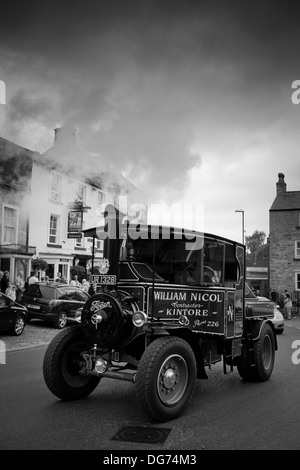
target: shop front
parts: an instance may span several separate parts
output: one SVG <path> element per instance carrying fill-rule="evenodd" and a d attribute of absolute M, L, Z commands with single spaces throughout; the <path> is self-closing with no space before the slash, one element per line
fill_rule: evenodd
<path fill-rule="evenodd" d="M 32 257 L 36 254 L 36 247 L 26 245 L 14 244 L 0 245 L 0 270 L 4 272 L 4 271 L 8 271 L 10 275 L 10 279 L 14 282 L 19 272 L 22 271 L 25 279 L 30 276 L 31 266 Z"/>
<path fill-rule="evenodd" d="M 65 278 L 66 282 L 70 282 L 71 278 L 70 269 L 73 264 L 73 256 L 69 255 L 60 256 L 54 255 L 47 253 L 39 253 L 39 257 L 43 259 L 48 263 L 48 267 L 45 273 L 49 278 L 50 281 L 55 281 L 59 275 L 59 277 Z M 59 274 L 57 274 L 60 273 L 60 277 Z"/>

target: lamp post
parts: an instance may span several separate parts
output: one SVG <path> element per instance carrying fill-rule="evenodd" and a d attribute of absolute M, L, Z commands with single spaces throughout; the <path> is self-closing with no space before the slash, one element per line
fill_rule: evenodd
<path fill-rule="evenodd" d="M 236 214 L 237 212 L 242 213 L 242 242 L 244 245 L 244 210 L 240 209 L 239 210 L 235 210 Z"/>

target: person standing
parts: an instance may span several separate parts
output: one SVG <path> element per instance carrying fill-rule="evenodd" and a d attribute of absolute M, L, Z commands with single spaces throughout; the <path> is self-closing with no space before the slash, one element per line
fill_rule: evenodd
<path fill-rule="evenodd" d="M 1 291 L 4 295 L 8 286 L 9 280 L 10 282 L 9 275 L 9 271 L 4 271 L 3 277 L 1 279 Z"/>
<path fill-rule="evenodd" d="M 289 292 L 286 291 L 284 302 L 284 310 L 287 321 L 291 319 L 292 309 L 292 300 L 290 295 Z"/>
<path fill-rule="evenodd" d="M 35 284 L 37 282 L 39 282 L 39 280 L 36 274 L 37 273 L 32 272 L 30 278 L 28 280 L 28 285 Z"/>
<path fill-rule="evenodd" d="M 5 294 L 5 295 L 11 299 L 11 300 L 16 301 L 16 289 L 15 285 L 13 285 L 9 280 L 8 285 L 6 289 Z"/>
<path fill-rule="evenodd" d="M 82 287 L 82 284 L 79 282 L 78 277 L 77 275 L 74 275 L 72 281 L 70 283 L 71 285 L 79 287 Z"/>
<path fill-rule="evenodd" d="M 82 286 L 84 291 L 87 293 L 89 292 L 90 285 L 88 281 L 85 279 L 83 279 L 82 282 Z"/>
<path fill-rule="evenodd" d="M 25 284 L 24 275 L 23 271 L 19 271 L 18 276 L 17 276 L 15 281 L 16 291 L 16 298 L 18 299 L 24 291 L 25 289 Z"/>

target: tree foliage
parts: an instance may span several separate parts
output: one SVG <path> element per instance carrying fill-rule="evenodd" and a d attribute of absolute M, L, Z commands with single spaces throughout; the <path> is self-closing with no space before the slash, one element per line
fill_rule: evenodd
<path fill-rule="evenodd" d="M 86 275 L 86 271 L 84 267 L 78 264 L 79 265 L 72 266 L 70 269 L 71 276 L 77 275 L 79 279 L 79 280 Z"/>
<path fill-rule="evenodd" d="M 245 239 L 247 251 L 250 253 L 253 253 L 257 251 L 260 247 L 264 245 L 264 243 L 266 236 L 265 232 L 257 230 L 255 230 L 251 236 L 246 236 Z"/>
<path fill-rule="evenodd" d="M 37 257 L 32 260 L 31 265 L 33 270 L 37 270 L 46 271 L 48 267 L 48 265 L 47 261 L 41 258 Z"/>

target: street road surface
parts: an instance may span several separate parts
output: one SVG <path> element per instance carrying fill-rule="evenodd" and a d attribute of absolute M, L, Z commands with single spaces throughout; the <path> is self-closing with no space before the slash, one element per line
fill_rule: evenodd
<path fill-rule="evenodd" d="M 0 365 L 0 412 L 1 418 L 0 449 L 97 450 L 141 450 L 166 452 L 172 450 L 209 450 L 300 449 L 300 364 L 293 364 L 292 355 L 295 350 L 291 348 L 293 341 L 300 340 L 300 318 L 286 323 L 284 334 L 277 336 L 279 347 L 273 374 L 270 380 L 264 383 L 244 383 L 235 368 L 233 373 L 223 374 L 222 364 L 215 365 L 208 372 L 209 380 L 198 380 L 192 400 L 184 415 L 170 422 L 157 424 L 149 421 L 138 408 L 136 403 L 133 383 L 103 379 L 96 390 L 86 399 L 73 402 L 62 402 L 52 395 L 44 383 L 42 372 L 42 364 L 46 346 L 16 351 L 7 352 L 6 364 Z M 124 425 L 166 428 L 172 430 L 163 444 L 123 442 L 112 440 L 113 435 Z"/>

